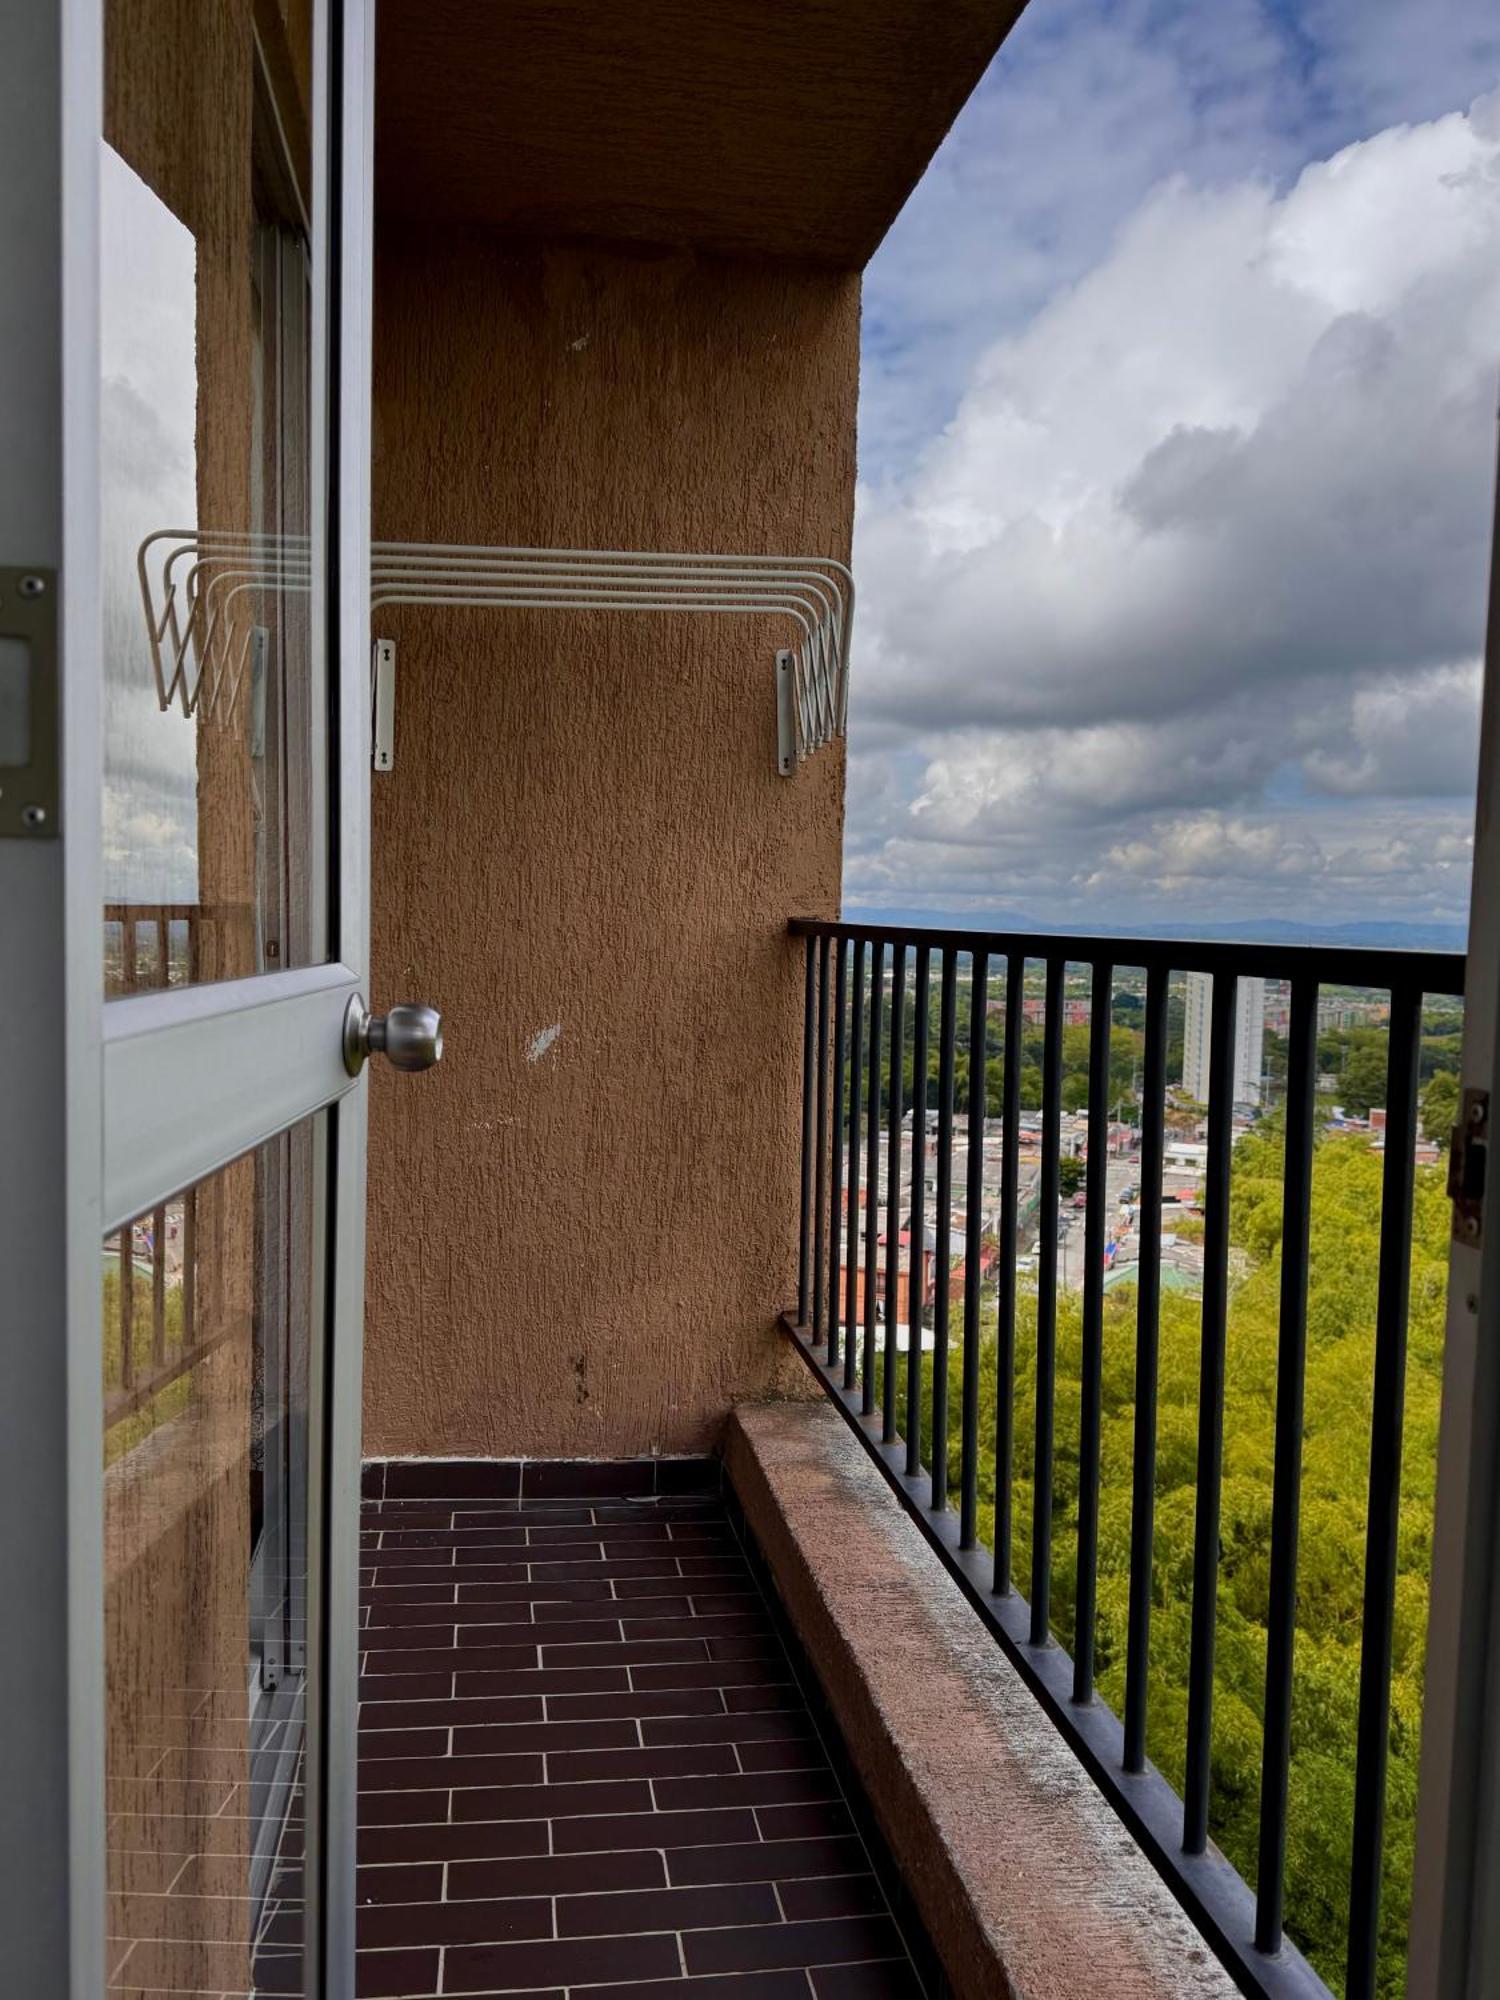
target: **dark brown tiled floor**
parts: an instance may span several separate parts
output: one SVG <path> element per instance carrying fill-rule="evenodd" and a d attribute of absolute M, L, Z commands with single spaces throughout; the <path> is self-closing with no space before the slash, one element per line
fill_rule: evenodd
<path fill-rule="evenodd" d="M 359 1991 L 362 1996 L 526 1993 L 608 2000 L 680 1990 L 684 2000 L 919 2000 L 921 1987 L 769 1615 L 717 1498 L 481 1499 L 470 1485 L 447 1497 L 367 1500 L 362 1611 L 367 1641 L 361 1684 Z"/>

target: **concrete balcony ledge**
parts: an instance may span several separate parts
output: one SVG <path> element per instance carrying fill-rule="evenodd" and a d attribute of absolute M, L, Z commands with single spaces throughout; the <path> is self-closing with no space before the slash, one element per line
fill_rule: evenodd
<path fill-rule="evenodd" d="M 801 1644 L 812 1662 L 889 1846 L 959 2000 L 1071 2000 L 1105 1991 L 1115 2000 L 1229 2000 L 1236 1987 L 946 1574 L 839 1416 L 824 1405 L 780 1402 L 741 1406 L 731 1419 L 723 1446 L 726 1470 Z"/>

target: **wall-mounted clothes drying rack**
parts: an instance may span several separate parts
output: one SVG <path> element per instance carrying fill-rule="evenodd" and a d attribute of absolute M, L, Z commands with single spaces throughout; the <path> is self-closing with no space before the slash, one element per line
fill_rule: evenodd
<path fill-rule="evenodd" d="M 831 558 L 603 550 L 542 549 L 376 542 L 371 551 L 371 614 L 388 605 L 512 609 L 552 608 L 774 616 L 793 626 L 797 637 L 775 653 L 777 769 L 784 776 L 845 731 L 854 588 L 848 567 Z M 306 538 L 267 537 L 187 530 L 159 530 L 140 544 L 137 564 L 159 705 L 228 722 L 235 711 L 259 630 L 257 594 L 309 590 L 312 563 Z M 375 711 L 390 716 L 391 696 L 394 646 L 377 637 Z"/>

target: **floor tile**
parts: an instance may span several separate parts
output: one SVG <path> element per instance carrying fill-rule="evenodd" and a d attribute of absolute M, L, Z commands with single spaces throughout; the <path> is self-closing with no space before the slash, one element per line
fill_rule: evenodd
<path fill-rule="evenodd" d="M 689 1491 L 667 1499 L 650 1466 L 626 1471 L 640 1498 L 623 1497 L 619 1468 L 529 1465 L 512 1477 L 465 1462 L 385 1466 L 367 1505 L 360 1727 L 359 1994 L 523 1994 L 534 2000 L 921 2000 L 921 1987 L 768 1611 L 701 1466 L 677 1475 Z"/>

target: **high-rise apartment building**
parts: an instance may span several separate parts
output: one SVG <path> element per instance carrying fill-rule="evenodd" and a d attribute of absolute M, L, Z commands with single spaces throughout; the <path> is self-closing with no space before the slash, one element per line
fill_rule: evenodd
<path fill-rule="evenodd" d="M 1247 977 L 1239 981 L 1233 1061 L 1233 1100 L 1237 1103 L 1260 1104 L 1265 1014 L 1265 984 L 1262 979 Z M 1187 975 L 1182 1088 L 1199 1103 L 1207 1103 L 1209 1095 L 1210 1029 L 1212 1006 L 1212 976 L 1193 972 Z"/>

